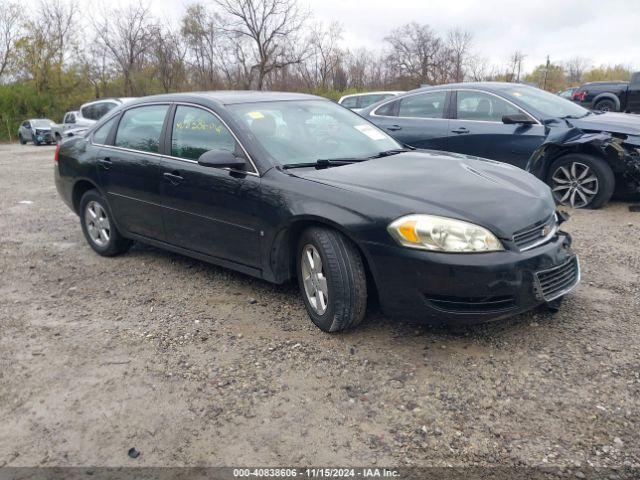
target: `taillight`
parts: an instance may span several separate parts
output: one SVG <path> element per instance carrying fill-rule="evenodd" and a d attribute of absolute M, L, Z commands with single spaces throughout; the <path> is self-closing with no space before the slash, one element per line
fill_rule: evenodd
<path fill-rule="evenodd" d="M 572 100 L 576 101 L 580 101 L 580 102 L 584 101 L 588 92 L 586 91 L 576 91 L 578 92 L 574 92 L 572 96 Z"/>
<path fill-rule="evenodd" d="M 59 154 L 61 146 L 61 142 L 58 142 L 56 146 L 56 149 L 54 155 L 54 163 L 57 164 L 58 164 L 59 160 Z"/>

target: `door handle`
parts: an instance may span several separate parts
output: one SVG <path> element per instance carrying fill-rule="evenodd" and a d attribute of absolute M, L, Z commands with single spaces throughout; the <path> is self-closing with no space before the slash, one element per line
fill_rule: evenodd
<path fill-rule="evenodd" d="M 172 173 L 166 172 L 162 175 L 173 185 L 176 186 L 178 185 L 184 180 L 182 176 L 179 175 L 179 172 L 174 172 Z"/>
<path fill-rule="evenodd" d="M 108 170 L 112 165 L 112 162 L 110 158 L 106 157 L 107 158 L 102 158 L 98 159 L 98 163 L 104 170 Z"/>
<path fill-rule="evenodd" d="M 458 127 L 460 128 L 451 131 L 452 133 L 461 134 L 465 134 L 470 132 L 467 128 L 463 127 Z"/>
<path fill-rule="evenodd" d="M 403 128 L 399 125 L 392 125 L 385 128 L 390 131 L 397 131 L 402 129 Z"/>

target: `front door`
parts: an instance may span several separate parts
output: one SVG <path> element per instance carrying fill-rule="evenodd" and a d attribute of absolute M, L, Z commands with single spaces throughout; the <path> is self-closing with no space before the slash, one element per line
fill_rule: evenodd
<path fill-rule="evenodd" d="M 545 128 L 541 125 L 503 124 L 502 116 L 524 112 L 512 104 L 495 95 L 475 90 L 460 90 L 455 93 L 454 104 L 454 117 L 449 124 L 450 130 L 446 146 L 446 150 L 486 158 L 511 164 L 525 169 L 528 159 L 532 154 L 543 142 L 545 138 Z"/>
<path fill-rule="evenodd" d="M 169 105 L 148 105 L 129 109 L 121 115 L 113 141 L 113 134 L 109 134 L 110 124 L 117 121 L 118 116 L 106 123 L 93 135 L 93 143 L 100 145 L 104 136 L 104 145 L 100 150 L 97 162 L 100 182 L 118 226 L 125 234 L 129 232 L 153 239 L 162 240 L 164 236 L 160 195 L 160 186 L 159 165 L 160 161 L 159 148 L 161 134 Z"/>
<path fill-rule="evenodd" d="M 161 160 L 161 189 L 163 200 L 163 216 L 167 242 L 180 247 L 255 268 L 261 265 L 259 224 L 256 214 L 256 204 L 260 199 L 260 178 L 248 162 L 246 171 L 237 171 L 201 166 L 196 160 L 206 151 L 220 149 L 231 150 L 239 156 L 246 156 L 231 133 L 216 115 L 207 110 L 194 106 L 178 105 L 170 129 L 171 141 L 169 154 Z"/>
<path fill-rule="evenodd" d="M 370 118 L 374 123 L 404 144 L 413 146 L 417 148 L 443 150 L 447 140 L 449 120 L 445 118 L 445 107 L 447 95 L 447 91 L 433 91 L 407 96 L 380 106 Z"/>

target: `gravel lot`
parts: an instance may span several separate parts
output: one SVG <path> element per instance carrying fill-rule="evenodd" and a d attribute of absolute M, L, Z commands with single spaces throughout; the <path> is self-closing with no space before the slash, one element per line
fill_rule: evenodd
<path fill-rule="evenodd" d="M 383 465 L 387 466 L 500 465 L 622 466 L 640 464 L 640 214 L 628 212 L 628 203 L 613 203 L 601 211 L 575 211 L 567 226 L 582 261 L 583 281 L 557 315 L 537 311 L 505 322 L 456 330 L 431 328 L 388 320 L 372 311 L 364 325 L 348 334 L 327 335 L 311 325 L 294 286 L 276 286 L 178 255 L 138 244 L 126 255 L 110 259 L 98 257 L 84 242 L 77 217 L 59 200 L 52 179 L 53 147 L 2 145 L 0 149 L 0 421 L 0 466 L 90 465 L 94 466 L 149 465 Z M 135 445 L 142 455 L 133 461 L 126 452 Z"/>

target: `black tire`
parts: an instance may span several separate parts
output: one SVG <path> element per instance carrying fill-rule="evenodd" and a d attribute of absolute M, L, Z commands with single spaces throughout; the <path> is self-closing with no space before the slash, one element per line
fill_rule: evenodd
<path fill-rule="evenodd" d="M 56 142 L 60 142 L 62 139 L 62 138 L 60 134 L 56 132 L 55 135 L 55 140 Z"/>
<path fill-rule="evenodd" d="M 114 222 L 109 206 L 105 199 L 101 196 L 97 190 L 88 190 L 82 197 L 80 201 L 79 210 L 80 219 L 83 233 L 88 243 L 94 251 L 103 256 L 109 257 L 124 253 L 131 247 L 132 241 L 123 237 L 117 229 Z M 87 209 L 91 203 L 93 208 L 97 204 L 101 207 L 105 217 L 108 221 L 108 239 L 105 239 L 104 244 L 99 244 L 92 236 L 89 231 L 90 227 L 87 220 Z"/>
<path fill-rule="evenodd" d="M 615 188 L 615 177 L 611 168 L 604 159 L 591 155 L 575 153 L 562 156 L 555 160 L 549 168 L 547 176 L 547 183 L 552 190 L 556 203 L 575 208 L 580 208 L 597 209 L 603 207 L 611 198 Z M 572 206 L 569 198 L 563 201 L 564 195 L 567 191 L 561 182 L 554 180 L 554 177 L 561 167 L 570 173 L 574 163 L 580 172 L 580 166 L 587 166 L 594 174 L 598 183 L 586 185 L 591 190 L 595 190 L 597 193 L 591 197 L 586 205 L 579 205 L 577 201 Z M 579 193 L 576 197 L 579 201 L 582 198 Z M 584 178 L 590 178 L 592 174 L 588 174 Z"/>
<path fill-rule="evenodd" d="M 361 255 L 356 246 L 341 233 L 330 229 L 318 227 L 312 227 L 303 232 L 299 241 L 297 251 L 297 272 L 299 288 L 307 311 L 313 322 L 322 330 L 326 332 L 335 332 L 355 327 L 363 321 L 366 312 L 367 298 L 367 285 L 365 269 Z M 326 310 L 322 313 L 318 313 L 312 304 L 305 289 L 305 281 L 303 277 L 303 254 L 309 246 L 315 248 L 321 259 L 323 274 L 325 278 L 328 292 L 326 299 Z"/>
<path fill-rule="evenodd" d="M 35 146 L 40 146 L 41 144 L 42 143 L 38 141 L 35 136 L 32 136 L 32 140 Z"/>
<path fill-rule="evenodd" d="M 19 141 L 21 145 L 24 145 L 28 142 L 21 136 L 23 135 L 19 134 Z"/>
<path fill-rule="evenodd" d="M 609 99 L 602 99 L 597 102 L 593 108 L 597 111 L 607 111 L 616 112 L 617 110 L 616 104 L 613 100 Z"/>

